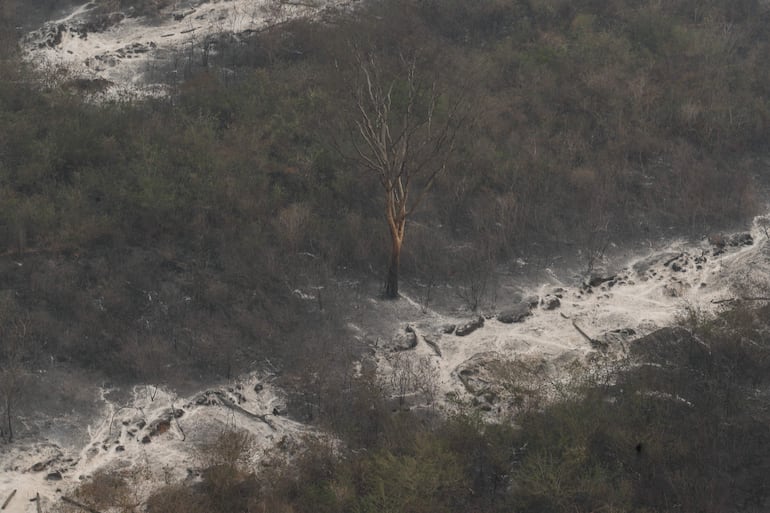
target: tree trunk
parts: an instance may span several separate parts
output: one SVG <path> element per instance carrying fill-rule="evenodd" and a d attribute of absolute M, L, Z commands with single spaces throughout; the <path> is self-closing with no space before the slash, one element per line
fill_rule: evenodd
<path fill-rule="evenodd" d="M 7 437 L 8 443 L 12 443 L 13 441 L 12 415 L 11 408 L 11 399 L 8 397 L 6 397 L 6 417 L 7 423 L 8 439 Z"/>
<path fill-rule="evenodd" d="M 393 235 L 392 247 L 388 270 L 386 279 L 384 295 L 386 299 L 398 299 L 399 297 L 398 285 L 400 260 L 401 242 L 396 235 Z"/>

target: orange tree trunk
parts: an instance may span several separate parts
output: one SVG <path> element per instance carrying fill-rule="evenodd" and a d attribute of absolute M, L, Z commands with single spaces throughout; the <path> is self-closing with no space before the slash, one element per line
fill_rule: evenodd
<path fill-rule="evenodd" d="M 399 298 L 399 275 L 400 255 L 402 242 L 398 239 L 397 235 L 392 235 L 393 240 L 386 279 L 384 295 L 386 299 L 395 299 Z"/>

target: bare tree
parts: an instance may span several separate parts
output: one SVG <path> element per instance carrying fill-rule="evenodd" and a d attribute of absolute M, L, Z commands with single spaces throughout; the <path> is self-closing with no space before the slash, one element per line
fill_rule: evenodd
<path fill-rule="evenodd" d="M 472 312 L 477 312 L 483 303 L 494 290 L 494 277 L 495 267 L 494 257 L 486 246 L 489 244 L 482 242 L 476 242 L 474 246 L 459 256 L 460 266 L 457 275 L 458 285 L 455 290 L 456 294 Z"/>
<path fill-rule="evenodd" d="M 418 207 L 438 176 L 445 171 L 448 160 L 454 150 L 456 135 L 466 119 L 461 95 L 451 100 L 441 93 L 436 80 L 426 80 L 421 77 L 417 56 L 400 53 L 389 61 L 383 54 L 355 52 L 352 97 L 354 106 L 345 122 L 352 149 L 342 153 L 378 179 L 384 192 L 385 216 L 389 230 L 391 247 L 384 292 L 386 298 L 395 299 L 399 297 L 399 266 L 407 219 Z"/>
<path fill-rule="evenodd" d="M 388 361 L 391 366 L 391 372 L 389 378 L 390 389 L 398 400 L 400 406 L 404 405 L 407 396 L 422 394 L 423 398 L 427 404 L 434 405 L 438 391 L 439 377 L 438 367 L 430 356 L 418 355 L 412 353 L 398 352 L 387 357 Z"/>

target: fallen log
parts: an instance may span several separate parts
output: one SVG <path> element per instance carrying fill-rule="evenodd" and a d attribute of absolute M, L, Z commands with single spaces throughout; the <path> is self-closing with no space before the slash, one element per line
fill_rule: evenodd
<path fill-rule="evenodd" d="M 423 339 L 427 345 L 431 348 L 438 357 L 442 357 L 442 354 L 438 345 L 435 341 L 432 340 L 427 337 L 423 337 Z"/>
<path fill-rule="evenodd" d="M 606 343 L 596 339 L 594 339 L 587 335 L 577 324 L 573 319 L 572 324 L 573 326 L 583 338 L 585 338 L 594 349 L 599 349 L 604 351 L 608 348 Z"/>
<path fill-rule="evenodd" d="M 579 334 L 583 337 L 591 344 L 595 344 L 595 341 L 590 337 L 580 328 L 579 327 L 574 320 L 572 320 L 572 324 L 573 326 Z"/>
<path fill-rule="evenodd" d="M 730 298 L 719 300 L 712 300 L 711 303 L 714 304 L 720 304 L 738 301 L 770 301 L 770 297 L 739 297 L 735 298 Z"/>
<path fill-rule="evenodd" d="M 684 255 L 684 253 L 681 253 L 677 255 L 664 262 L 663 266 L 667 267 L 673 262 Z"/>
<path fill-rule="evenodd" d="M 186 435 L 179 422 L 178 419 L 177 415 L 175 414 L 176 410 L 172 401 L 171 406 L 172 416 L 179 431 L 181 432 L 182 436 L 182 441 L 186 441 Z"/>
<path fill-rule="evenodd" d="M 15 495 L 17 491 L 18 490 L 14 489 L 7 498 L 4 502 L 0 510 L 5 510 L 8 505 L 11 501 Z"/>
<path fill-rule="evenodd" d="M 231 401 L 227 398 L 223 396 L 220 396 L 221 403 L 226 407 L 243 414 L 251 418 L 261 421 L 270 427 L 273 431 L 277 431 L 277 429 L 273 423 L 267 419 L 267 414 L 256 414 L 245 409 Z"/>

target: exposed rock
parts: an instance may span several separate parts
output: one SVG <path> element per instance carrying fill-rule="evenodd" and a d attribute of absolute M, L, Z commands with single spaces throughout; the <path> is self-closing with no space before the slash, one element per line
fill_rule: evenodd
<path fill-rule="evenodd" d="M 62 480 L 62 476 L 61 472 L 57 471 L 53 471 L 53 472 L 48 473 L 45 479 L 48 481 L 58 481 Z"/>
<path fill-rule="evenodd" d="M 410 326 L 406 326 L 405 333 L 397 335 L 390 343 L 390 350 L 394 352 L 410 350 L 415 348 L 418 342 L 416 331 Z"/>
<path fill-rule="evenodd" d="M 151 436 L 157 436 L 166 432 L 170 429 L 172 420 L 180 418 L 184 415 L 184 411 L 180 409 L 174 409 L 173 412 L 170 408 L 163 412 L 160 416 L 151 422 L 148 426 L 148 434 Z"/>
<path fill-rule="evenodd" d="M 592 273 L 589 277 L 584 284 L 587 287 L 596 287 L 606 282 L 616 279 L 616 275 L 612 274 L 607 275 L 603 273 Z"/>
<path fill-rule="evenodd" d="M 195 10 L 190 10 L 186 11 L 179 11 L 172 13 L 173 19 L 176 21 L 180 21 L 184 19 L 185 17 L 195 13 Z"/>
<path fill-rule="evenodd" d="M 457 325 L 453 324 L 447 324 L 443 326 L 442 325 L 441 332 L 445 334 L 452 334 L 455 330 Z"/>
<path fill-rule="evenodd" d="M 607 348 L 615 346 L 625 347 L 626 343 L 628 342 L 636 336 L 636 331 L 631 328 L 621 328 L 608 331 L 599 336 L 598 340 L 604 343 Z"/>
<path fill-rule="evenodd" d="M 215 404 L 212 400 L 207 393 L 202 393 L 197 396 L 193 399 L 193 403 L 196 405 L 200 406 L 209 405 Z"/>
<path fill-rule="evenodd" d="M 632 268 L 636 273 L 641 275 L 646 273 L 657 265 L 672 261 L 679 257 L 681 253 L 670 252 L 666 253 L 660 253 L 643 259 L 633 264 Z"/>
<path fill-rule="evenodd" d="M 34 472 L 38 472 L 42 471 L 48 467 L 53 461 L 54 460 L 47 460 L 47 461 L 35 463 L 31 468 L 30 470 Z"/>
<path fill-rule="evenodd" d="M 498 321 L 509 324 L 510 323 L 522 322 L 527 317 L 531 315 L 531 308 L 529 303 L 522 302 L 509 309 L 501 311 L 497 316 Z"/>
<path fill-rule="evenodd" d="M 727 245 L 734 247 L 748 246 L 753 245 L 754 241 L 752 235 L 747 232 L 731 235 L 727 240 Z"/>
<path fill-rule="evenodd" d="M 152 441 L 151 440 L 150 436 L 146 435 L 141 439 L 141 443 L 144 444 L 148 444 Z"/>
<path fill-rule="evenodd" d="M 115 447 L 115 452 L 123 452 L 125 451 L 125 447 L 123 445 L 119 445 Z"/>
<path fill-rule="evenodd" d="M 455 335 L 460 336 L 466 336 L 470 334 L 483 326 L 485 321 L 483 316 L 478 316 L 477 318 L 466 323 L 461 326 L 457 327 L 455 331 Z"/>
<path fill-rule="evenodd" d="M 667 259 L 663 264 L 664 267 L 668 267 L 670 265 L 674 262 L 683 258 L 686 255 L 683 253 L 682 253 L 677 254 L 677 255 Z"/>
<path fill-rule="evenodd" d="M 149 428 L 150 429 L 149 436 L 157 436 L 162 434 L 166 432 L 170 429 L 171 425 L 170 420 L 166 419 L 160 419 L 155 421 L 151 424 Z"/>
<path fill-rule="evenodd" d="M 472 396 L 471 403 L 482 411 L 493 411 L 486 405 L 493 405 L 499 413 L 502 409 L 517 408 L 526 403 L 529 386 L 534 385 L 529 375 L 519 375 L 515 362 L 511 362 L 499 352 L 490 351 L 476 354 L 462 363 L 455 369 L 455 373 L 467 391 Z M 543 360 L 526 360 L 516 359 L 532 372 L 545 372 Z M 509 373 L 511 378 L 516 380 L 523 388 L 519 390 L 515 390 L 501 384 Z"/>
<path fill-rule="evenodd" d="M 678 282 L 673 282 L 665 285 L 663 289 L 664 293 L 670 297 L 682 297 L 687 287 L 685 284 Z"/>
<path fill-rule="evenodd" d="M 709 244 L 718 248 L 724 248 L 726 244 L 726 239 L 723 234 L 719 233 L 714 233 L 707 236 Z"/>
<path fill-rule="evenodd" d="M 490 386 L 494 381 L 490 374 L 490 365 L 494 362 L 500 362 L 505 358 L 498 352 L 491 351 L 476 354 L 458 366 L 455 371 L 468 392 L 475 396 L 481 395 L 490 390 Z"/>
<path fill-rule="evenodd" d="M 713 234 L 708 236 L 708 240 L 711 245 L 714 246 L 713 255 L 717 256 L 723 253 L 727 247 L 739 247 L 752 245 L 754 242 L 752 235 L 746 231 L 728 236 L 721 234 Z"/>
<path fill-rule="evenodd" d="M 213 406 L 231 402 L 239 404 L 246 401 L 245 396 L 231 387 L 228 391 L 230 394 L 221 390 L 207 390 L 197 395 L 191 402 L 186 404 L 186 408 L 193 405 L 204 406 Z M 184 410 L 180 409 L 176 409 L 174 413 L 174 418 L 179 418 L 184 414 Z M 170 409 L 164 412 L 161 418 L 171 419 L 170 413 Z"/>
<path fill-rule="evenodd" d="M 546 310 L 553 310 L 557 308 L 561 305 L 560 299 L 554 295 L 546 295 L 543 299 L 542 307 Z"/>
<path fill-rule="evenodd" d="M 530 295 L 528 296 L 527 296 L 522 299 L 522 303 L 524 303 L 528 305 L 532 308 L 536 307 L 539 303 L 539 297 L 536 295 Z"/>

